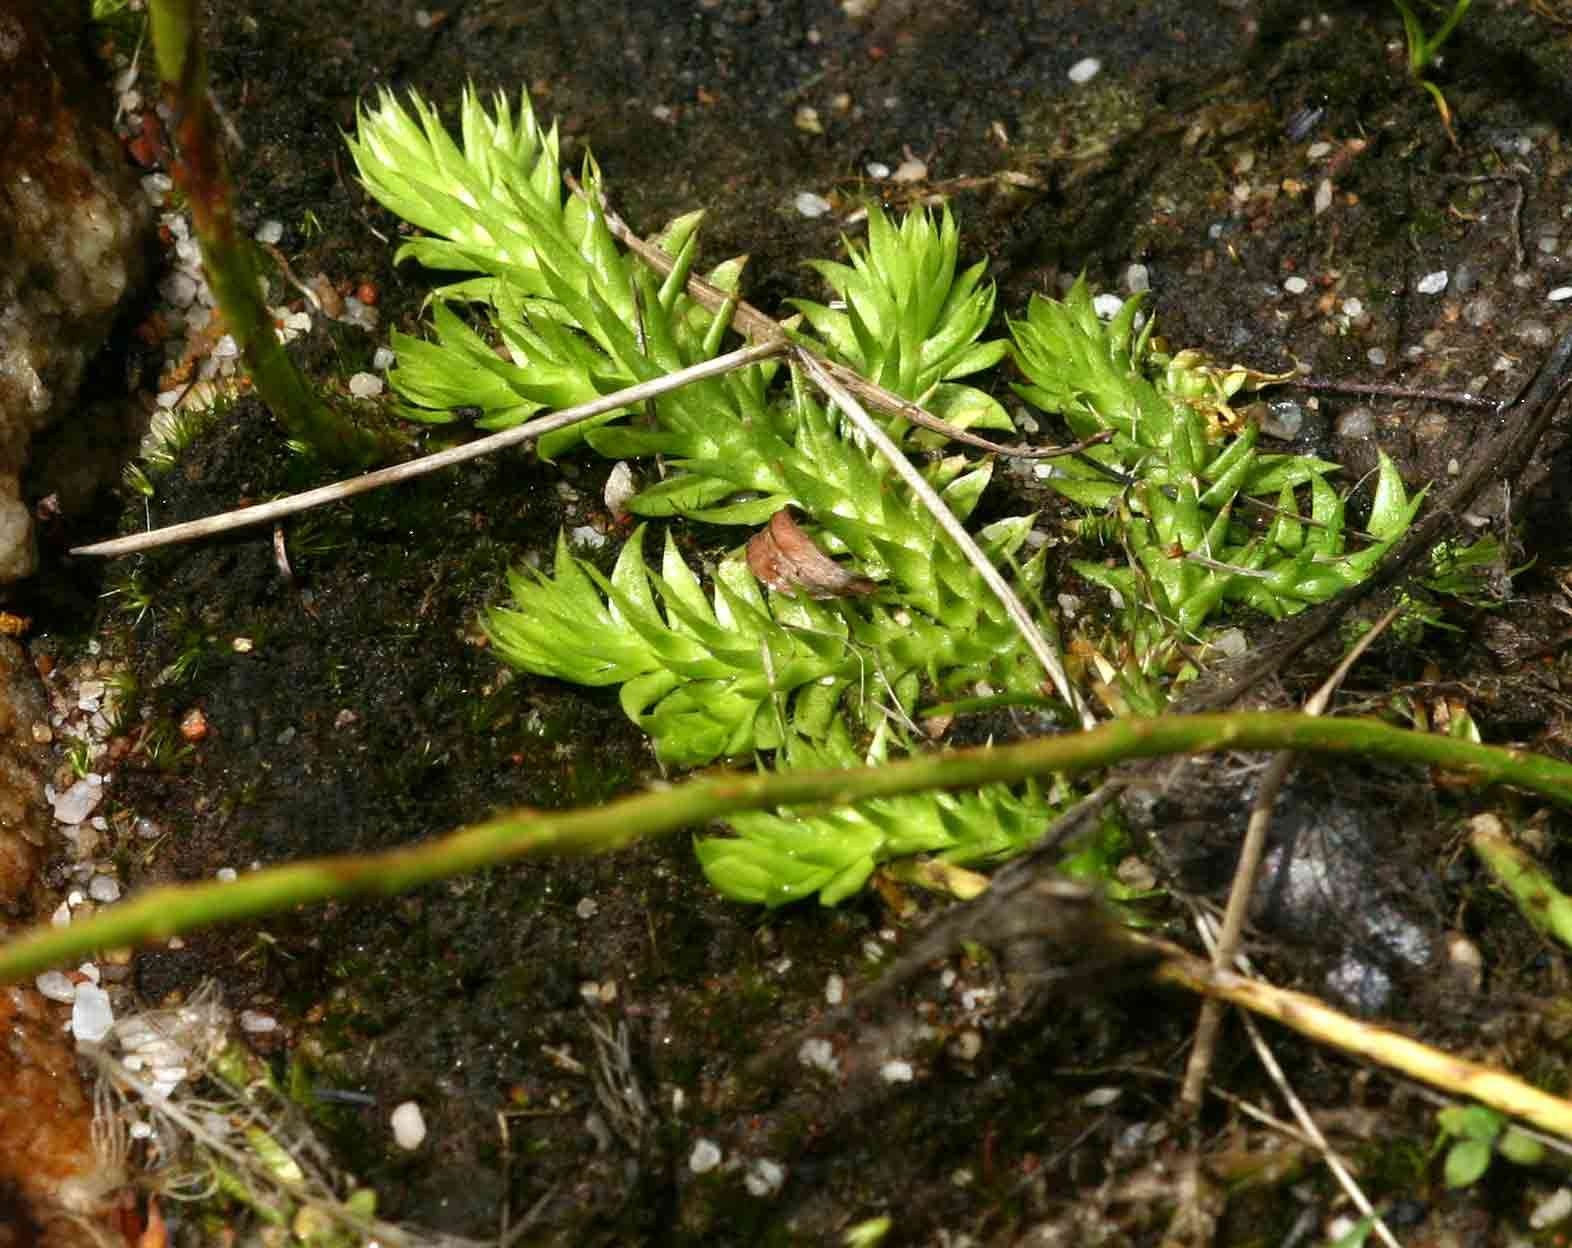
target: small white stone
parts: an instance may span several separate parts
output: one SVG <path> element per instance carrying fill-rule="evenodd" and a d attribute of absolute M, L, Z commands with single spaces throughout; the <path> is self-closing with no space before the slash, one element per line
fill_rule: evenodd
<path fill-rule="evenodd" d="M 1117 315 L 1123 306 L 1123 300 L 1117 295 L 1105 292 L 1094 297 L 1093 306 L 1095 312 L 1102 320 L 1110 320 Z"/>
<path fill-rule="evenodd" d="M 984 986 L 968 987 L 961 994 L 961 1004 L 965 1010 L 972 1011 L 991 1006 L 996 995 L 992 988 Z"/>
<path fill-rule="evenodd" d="M 760 1158 L 751 1164 L 745 1177 L 745 1187 L 751 1195 L 761 1198 L 776 1194 L 783 1186 L 786 1174 L 785 1168 L 779 1163 L 769 1159 Z"/>
<path fill-rule="evenodd" d="M 1132 263 L 1127 268 L 1125 274 L 1125 286 L 1133 294 L 1145 292 L 1150 289 L 1150 275 L 1148 267 L 1144 264 Z"/>
<path fill-rule="evenodd" d="M 71 921 L 70 903 L 62 901 L 52 914 L 50 922 L 52 927 L 68 927 Z"/>
<path fill-rule="evenodd" d="M 1283 287 L 1287 293 L 1295 295 L 1303 294 L 1308 290 L 1309 284 L 1303 276 L 1293 275 L 1284 280 Z"/>
<path fill-rule="evenodd" d="M 822 1038 L 809 1038 L 803 1042 L 798 1051 L 798 1059 L 801 1064 L 812 1069 L 817 1069 L 831 1075 L 837 1075 L 839 1071 L 839 1064 L 830 1041 Z"/>
<path fill-rule="evenodd" d="M 569 532 L 570 539 L 574 542 L 590 549 L 597 549 L 605 545 L 607 541 L 607 537 L 592 525 L 574 526 Z"/>
<path fill-rule="evenodd" d="M 405 1101 L 395 1108 L 390 1119 L 395 1141 L 401 1148 L 411 1151 L 419 1147 L 426 1137 L 426 1125 L 419 1105 L 413 1101 Z"/>
<path fill-rule="evenodd" d="M 95 1043 L 103 1039 L 113 1026 L 114 1018 L 108 995 L 102 988 L 90 983 L 78 984 L 73 1003 L 71 1029 L 78 1042 Z"/>
<path fill-rule="evenodd" d="M 384 371 L 396 363 L 397 356 L 393 350 L 387 347 L 378 347 L 374 354 L 372 362 L 374 370 Z"/>
<path fill-rule="evenodd" d="M 35 978 L 35 986 L 40 994 L 52 1001 L 70 1003 L 74 1001 L 77 989 L 75 983 L 64 973 L 57 971 L 50 971 L 41 974 Z"/>
<path fill-rule="evenodd" d="M 1535 1230 L 1542 1230 L 1562 1221 L 1572 1214 L 1572 1189 L 1561 1187 L 1544 1200 L 1539 1203 L 1530 1215 L 1530 1225 Z"/>
<path fill-rule="evenodd" d="M 70 825 L 79 824 L 93 812 L 102 800 L 104 795 L 101 783 L 92 785 L 85 779 L 79 779 L 53 801 L 54 816 L 59 822 Z"/>
<path fill-rule="evenodd" d="M 1218 651 L 1227 657 L 1234 658 L 1241 657 L 1248 651 L 1248 642 L 1242 630 L 1238 628 L 1231 628 L 1221 633 L 1213 640 L 1213 644 Z"/>
<path fill-rule="evenodd" d="M 188 307 L 195 299 L 197 288 L 197 280 L 187 273 L 175 271 L 163 279 L 158 286 L 159 295 L 168 303 L 178 308 Z"/>
<path fill-rule="evenodd" d="M 1102 68 L 1101 61 L 1094 57 L 1087 57 L 1078 61 L 1070 67 L 1067 75 L 1071 82 L 1079 85 L 1090 81 L 1095 78 Z"/>
<path fill-rule="evenodd" d="M 598 911 L 598 903 L 594 898 L 585 897 L 578 902 L 575 911 L 578 917 L 586 920 L 594 917 Z"/>
<path fill-rule="evenodd" d="M 237 873 L 234 868 L 226 867 L 218 869 L 215 873 L 215 879 L 221 882 L 233 882 L 237 877 Z"/>
<path fill-rule="evenodd" d="M 1333 200 L 1333 187 L 1330 179 L 1323 178 L 1318 185 L 1314 199 L 1314 213 L 1319 216 L 1330 208 Z"/>
<path fill-rule="evenodd" d="M 794 199 L 794 206 L 799 215 L 812 219 L 824 216 L 832 210 L 832 205 L 827 199 L 812 192 L 803 191 L 797 194 Z"/>
<path fill-rule="evenodd" d="M 1417 280 L 1415 287 L 1417 293 L 1429 295 L 1438 294 L 1445 290 L 1449 279 L 1448 271 L 1444 270 L 1439 270 L 1426 274 Z"/>
<path fill-rule="evenodd" d="M 1362 315 L 1364 310 L 1363 305 L 1361 300 L 1355 297 L 1348 297 L 1343 302 L 1343 312 L 1351 318 L 1356 318 Z"/>
<path fill-rule="evenodd" d="M 1572 286 L 1562 286 L 1553 289 L 1548 293 L 1547 298 L 1550 302 L 1561 302 L 1572 298 Z"/>
<path fill-rule="evenodd" d="M 826 1003 L 832 1006 L 838 1006 L 843 1002 L 845 995 L 845 981 L 839 974 L 832 974 L 826 979 L 825 994 Z"/>
<path fill-rule="evenodd" d="M 903 1060 L 892 1060 L 884 1063 L 880 1068 L 880 1077 L 887 1083 L 891 1084 L 912 1082 L 914 1077 L 914 1071 L 911 1064 Z"/>
<path fill-rule="evenodd" d="M 383 380 L 374 373 L 366 372 L 358 372 L 351 377 L 348 384 L 350 392 L 354 397 L 366 399 L 378 397 L 383 391 L 384 387 Z"/>
<path fill-rule="evenodd" d="M 875 161 L 870 163 L 864 168 L 868 176 L 877 180 L 881 180 L 889 177 L 891 171 L 889 165 Z"/>
<path fill-rule="evenodd" d="M 701 1138 L 695 1142 L 688 1161 L 689 1169 L 696 1174 L 708 1173 L 718 1166 L 722 1158 L 722 1151 L 712 1140 Z"/>
<path fill-rule="evenodd" d="M 155 173 L 143 176 L 140 180 L 140 185 L 144 195 L 150 203 L 156 206 L 161 206 L 167 193 L 172 189 L 172 181 L 168 175 Z"/>
<path fill-rule="evenodd" d="M 121 892 L 120 885 L 117 879 L 109 875 L 99 874 L 93 877 L 89 885 L 88 894 L 93 900 L 104 903 L 114 902 L 120 898 Z"/>
<path fill-rule="evenodd" d="M 1317 160 L 1327 156 L 1332 150 L 1333 145 L 1329 142 L 1323 140 L 1311 144 L 1306 153 L 1308 159 Z"/>
<path fill-rule="evenodd" d="M 222 359 L 229 359 L 238 358 L 240 353 L 238 345 L 232 334 L 226 334 L 214 345 L 212 353 L 215 358 Z"/>
<path fill-rule="evenodd" d="M 254 1010 L 245 1010 L 240 1015 L 239 1022 L 242 1029 L 249 1033 L 267 1033 L 277 1029 L 278 1023 L 274 1017 Z"/>
<path fill-rule="evenodd" d="M 1372 347 L 1367 352 L 1367 360 L 1374 366 L 1379 367 L 1384 366 L 1387 362 L 1387 354 L 1384 349 L 1377 347 Z"/>
<path fill-rule="evenodd" d="M 255 233 L 255 240 L 263 244 L 275 245 L 282 239 L 284 227 L 282 223 L 276 220 L 269 219 L 264 221 Z"/>
<path fill-rule="evenodd" d="M 603 492 L 603 501 L 614 518 L 623 519 L 628 515 L 627 504 L 638 492 L 638 487 L 629 464 L 625 461 L 618 461 L 609 474 Z"/>

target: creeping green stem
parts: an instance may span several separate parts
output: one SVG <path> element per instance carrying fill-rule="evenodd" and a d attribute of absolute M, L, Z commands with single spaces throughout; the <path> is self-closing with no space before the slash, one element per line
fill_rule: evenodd
<path fill-rule="evenodd" d="M 203 926 L 247 919 L 326 899 L 394 895 L 432 881 L 504 861 L 553 855 L 607 852 L 744 811 L 819 803 L 833 805 L 927 790 L 970 788 L 1055 772 L 1072 775 L 1136 758 L 1224 749 L 1295 750 L 1443 767 L 1483 783 L 1516 785 L 1572 807 L 1572 765 L 1531 753 L 1395 728 L 1373 720 L 1321 718 L 1289 713 L 1242 713 L 1125 719 L 1085 732 L 919 758 L 876 768 L 726 776 L 700 779 L 588 809 L 565 812 L 520 811 L 460 830 L 436 841 L 379 855 L 316 859 L 253 872 L 233 882 L 162 887 L 111 907 L 89 920 L 62 928 L 42 925 L 0 947 L 0 982 L 88 957 L 94 950 L 163 939 Z"/>

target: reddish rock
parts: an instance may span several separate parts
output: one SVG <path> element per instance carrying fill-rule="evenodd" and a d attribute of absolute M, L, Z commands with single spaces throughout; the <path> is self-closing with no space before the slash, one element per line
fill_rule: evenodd
<path fill-rule="evenodd" d="M 39 5 L 32 0 L 0 0 L 0 585 L 27 576 L 35 569 L 32 521 L 20 498 L 20 480 L 32 438 L 68 411 L 90 361 L 102 346 L 122 297 L 140 278 L 143 266 L 140 240 L 150 213 L 110 126 L 111 98 L 102 73 L 92 70 L 82 52 L 81 5 Z"/>

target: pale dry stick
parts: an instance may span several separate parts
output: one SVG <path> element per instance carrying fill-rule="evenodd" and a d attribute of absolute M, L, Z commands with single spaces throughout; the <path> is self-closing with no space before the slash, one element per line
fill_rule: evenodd
<path fill-rule="evenodd" d="M 1507 1116 L 1522 1120 L 1564 1139 L 1572 1140 L 1572 1102 L 1541 1090 L 1503 1070 L 1444 1052 L 1388 1028 L 1364 1022 L 1342 1013 L 1314 997 L 1213 967 L 1210 962 L 1166 941 L 1127 931 L 1124 937 L 1132 949 L 1144 949 L 1162 959 L 1154 971 L 1156 981 L 1217 998 L 1278 1022 L 1313 1040 L 1432 1086 L 1485 1105 Z"/>
<path fill-rule="evenodd" d="M 1275 753 L 1261 779 L 1238 860 L 1220 934 L 1212 955 L 1213 966 L 1220 970 L 1228 968 L 1237 956 L 1246 915 L 1253 893 L 1271 819 L 1280 788 L 1295 757 L 1292 750 Z M 1211 998 L 1202 1006 L 1180 1099 L 1181 1112 L 1193 1116 L 1197 1111 L 1214 1054 L 1222 1013 L 1221 1003 Z M 1402 606 L 1393 606 L 1353 646 L 1323 684 L 1305 704 L 1304 714 L 1319 716 L 1353 665 L 1399 614 Z"/>
<path fill-rule="evenodd" d="M 1341 1158 L 1333 1149 L 1290 1083 L 1254 1019 L 1247 1013 L 1242 1015 L 1242 1020 L 1259 1060 L 1285 1100 L 1301 1130 L 1362 1216 L 1372 1218 L 1372 1229 L 1388 1248 L 1401 1248 Z M 1197 915 L 1197 923 L 1202 939 L 1214 958 L 1214 966 L 1222 947 L 1220 938 L 1213 930 L 1213 924 L 1206 916 Z M 1240 955 L 1238 962 L 1245 973 L 1253 973 L 1247 959 Z M 1209 1007 L 1216 999 L 1208 999 Z"/>
<path fill-rule="evenodd" d="M 1082 703 L 1068 679 L 1062 663 L 1019 598 L 935 490 L 855 398 L 810 352 L 797 348 L 791 356 L 894 469 L 972 565 L 993 592 L 1066 703 L 1078 714 L 1085 729 L 1094 728 L 1098 722 L 1088 706 Z"/>
<path fill-rule="evenodd" d="M 790 346 L 783 341 L 753 345 L 623 390 L 438 453 L 290 497 L 155 530 L 73 548 L 72 555 L 118 556 L 197 539 L 274 520 L 465 462 L 622 407 L 628 407 L 703 379 L 719 376 L 784 353 Z"/>

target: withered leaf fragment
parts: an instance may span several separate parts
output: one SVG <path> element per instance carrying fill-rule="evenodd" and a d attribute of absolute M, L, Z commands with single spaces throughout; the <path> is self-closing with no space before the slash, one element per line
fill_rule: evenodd
<path fill-rule="evenodd" d="M 849 572 L 823 552 L 796 522 L 789 508 L 782 508 L 773 515 L 767 527 L 753 536 L 747 545 L 747 563 L 754 576 L 775 591 L 790 594 L 804 593 L 811 598 L 821 599 L 873 593 L 879 586 L 876 581 Z"/>

